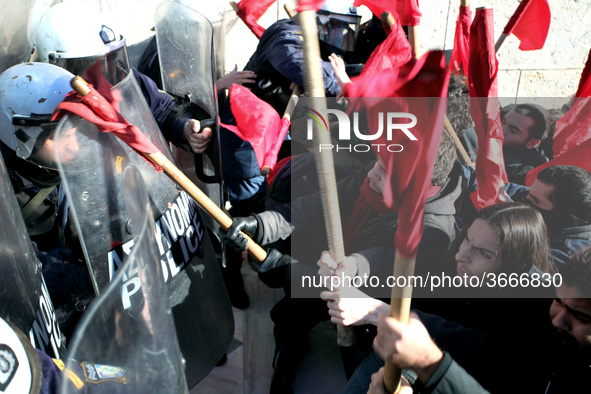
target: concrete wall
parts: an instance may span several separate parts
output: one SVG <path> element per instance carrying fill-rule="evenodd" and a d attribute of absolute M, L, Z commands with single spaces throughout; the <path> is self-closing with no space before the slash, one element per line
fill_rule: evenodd
<path fill-rule="evenodd" d="M 499 95 L 518 102 L 518 98 L 539 97 L 567 97 L 574 94 L 583 68 L 591 47 L 591 0 L 549 0 L 552 14 L 552 22 L 545 46 L 542 50 L 525 52 L 518 50 L 519 40 L 512 36 L 505 41 L 498 54 L 500 66 L 499 77 Z M 64 0 L 89 3 L 97 5 L 112 18 L 113 22 L 127 38 L 132 65 L 137 62 L 147 40 L 151 37 L 155 9 L 162 0 Z M 460 0 L 419 0 L 423 15 L 419 29 L 419 37 L 422 51 L 437 48 L 448 50 L 452 49 L 455 26 Z M 235 15 L 228 2 L 221 0 L 191 0 L 197 8 L 201 2 L 210 1 L 220 2 L 226 9 L 227 36 L 226 45 L 226 70 L 231 70 L 236 63 L 239 69 L 243 67 L 256 47 L 258 40 Z M 518 0 L 478 0 L 471 3 L 472 10 L 482 6 L 494 8 L 495 30 L 495 41 L 518 4 Z M 278 19 L 286 17 L 283 7 L 285 0 L 278 0 L 263 16 L 258 22 L 265 28 Z M 370 14 L 364 6 L 359 9 L 366 20 Z M 288 4 L 295 6 L 295 2 L 290 0 Z"/>

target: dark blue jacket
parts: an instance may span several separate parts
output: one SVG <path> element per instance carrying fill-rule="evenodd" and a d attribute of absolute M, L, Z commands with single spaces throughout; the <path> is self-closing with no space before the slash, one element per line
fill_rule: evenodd
<path fill-rule="evenodd" d="M 291 82 L 297 83 L 300 87 L 304 87 L 303 71 L 304 67 L 304 46 L 300 28 L 291 20 L 284 19 L 276 22 L 267 28 L 261 37 L 256 50 L 247 63 L 244 70 L 250 70 L 255 72 L 257 76 L 255 84 L 244 85 L 250 88 L 255 95 L 271 104 L 281 115 L 285 106 L 276 105 L 267 98 L 274 95 L 281 94 L 289 96 Z M 325 93 L 326 97 L 333 97 L 337 95 L 340 89 L 330 63 L 322 60 L 322 67 Z"/>
<path fill-rule="evenodd" d="M 568 263 L 578 252 L 587 247 L 591 247 L 591 224 L 566 228 L 556 234 L 550 233 L 550 244 L 553 260 L 555 264 L 561 264 Z"/>

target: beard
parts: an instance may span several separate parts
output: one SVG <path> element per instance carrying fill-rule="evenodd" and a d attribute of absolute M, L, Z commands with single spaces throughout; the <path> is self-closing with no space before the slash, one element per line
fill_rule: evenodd
<path fill-rule="evenodd" d="M 591 346 L 582 347 L 574 337 L 561 330 L 555 329 L 554 332 L 554 342 L 558 357 L 563 360 L 568 360 L 574 364 L 572 365 L 581 364 L 588 365 L 591 360 Z"/>

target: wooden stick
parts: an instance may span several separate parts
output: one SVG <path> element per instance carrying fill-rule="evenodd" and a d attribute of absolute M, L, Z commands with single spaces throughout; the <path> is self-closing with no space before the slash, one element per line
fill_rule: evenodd
<path fill-rule="evenodd" d="M 444 126 L 452 138 L 456 147 L 457 152 L 460 160 L 462 164 L 471 166 L 475 168 L 475 165 L 470 158 L 466 150 L 461 142 L 447 116 L 446 114 L 444 117 Z"/>
<path fill-rule="evenodd" d="M 391 28 L 396 22 L 394 17 L 389 11 L 385 11 L 380 15 L 380 19 L 382 23 L 382 26 L 385 31 L 386 35 L 390 35 Z"/>
<path fill-rule="evenodd" d="M 421 55 L 420 47 L 419 45 L 419 41 L 418 26 L 407 26 L 408 30 L 408 39 L 414 54 L 415 58 L 419 58 Z"/>
<path fill-rule="evenodd" d="M 231 1 L 230 4 L 232 8 L 235 12 L 238 12 L 239 10 L 239 8 L 236 2 L 235 1 Z"/>
<path fill-rule="evenodd" d="M 286 3 L 285 5 L 284 3 L 284 9 L 290 19 L 293 19 L 296 14 L 296 13 L 290 5 Z"/>
<path fill-rule="evenodd" d="M 324 150 L 315 154 L 317 171 L 318 175 L 324 215 L 326 230 L 328 237 L 329 250 L 335 262 L 339 263 L 343 262 L 345 257 L 340 214 L 338 200 L 333 158 L 331 150 Z M 321 64 L 321 60 L 315 10 L 301 11 L 298 16 L 304 39 L 305 89 L 308 96 L 313 98 L 313 106 L 315 110 L 320 111 L 326 109 L 326 104 Z M 352 328 L 337 325 L 337 340 L 340 346 L 352 346 L 354 342 L 354 334 Z M 314 141 L 318 144 L 331 144 L 330 133 L 313 124 L 314 130 Z"/>
<path fill-rule="evenodd" d="M 162 152 L 146 154 L 152 163 L 163 168 L 165 174 L 184 190 L 226 231 L 232 226 L 232 219 L 226 214 L 193 183 L 182 171 L 166 158 Z M 261 262 L 267 257 L 266 252 L 247 235 L 242 233 L 246 237 L 248 250 L 252 257 Z M 71 81 L 71 86 L 80 96 L 85 96 L 91 92 L 85 81 L 80 77 L 74 77 Z"/>
<path fill-rule="evenodd" d="M 285 110 L 282 118 L 286 119 L 291 120 L 291 117 L 299 100 L 299 96 L 300 96 L 302 92 L 300 87 L 296 86 L 293 90 L 291 95 L 287 106 Z"/>
<path fill-rule="evenodd" d="M 301 93 L 301 89 L 298 85 L 293 90 L 282 118 L 291 121 L 291 117 L 297 105 Z M 271 173 L 271 168 L 267 166 L 263 166 L 261 170 L 261 175 L 266 177 Z"/>
<path fill-rule="evenodd" d="M 403 323 L 408 325 L 412 292 L 412 286 L 409 279 L 405 287 L 392 287 L 391 295 L 390 316 Z M 403 277 L 407 279 L 414 275 L 415 261 L 417 256 L 410 258 L 406 258 L 402 256 L 396 250 L 394 268 L 393 272 L 394 278 Z M 384 377 L 384 385 L 389 393 L 395 393 L 400 388 L 401 370 L 390 363 L 386 361 Z"/>
<path fill-rule="evenodd" d="M 410 312 L 410 308 L 412 293 L 412 287 L 409 280 L 405 287 L 400 287 L 394 286 L 391 291 L 390 316 L 407 325 Z M 403 275 L 407 279 L 414 274 L 416 256 L 411 258 L 403 258 L 396 249 L 393 273 L 395 279 Z M 401 374 L 401 370 L 390 363 L 386 361 L 384 375 L 384 385 L 388 393 L 395 393 L 400 390 Z M 415 58 L 419 58 L 420 54 L 417 26 L 408 26 L 408 36 Z"/>
<path fill-rule="evenodd" d="M 461 0 L 460 3 L 461 6 L 468 7 L 470 5 L 470 1 L 468 0 Z"/>
<path fill-rule="evenodd" d="M 504 33 L 502 33 L 495 44 L 495 53 L 498 53 L 499 50 L 502 45 L 507 37 L 508 36 Z"/>

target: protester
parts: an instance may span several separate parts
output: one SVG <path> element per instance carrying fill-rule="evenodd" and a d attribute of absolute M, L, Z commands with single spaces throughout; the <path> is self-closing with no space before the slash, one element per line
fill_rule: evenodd
<path fill-rule="evenodd" d="M 578 253 L 571 263 L 560 266 L 562 284 L 556 288 L 556 295 L 549 309 L 550 322 L 530 329 L 526 332 L 513 332 L 508 335 L 485 335 L 432 315 L 424 314 L 412 314 L 408 324 L 402 324 L 393 318 L 382 316 L 379 321 L 378 334 L 374 342 L 374 348 L 382 359 L 378 358 L 375 354 L 356 371 L 357 389 L 343 392 L 365 392 L 370 383 L 370 374 L 378 369 L 385 359 L 400 368 L 411 368 L 414 372 L 402 371 L 413 384 L 414 392 L 457 393 L 474 393 L 485 392 L 479 382 L 490 392 L 516 393 L 527 392 L 554 393 L 577 392 L 588 385 L 590 364 L 591 296 L 589 284 L 591 280 L 591 247 Z M 514 376 L 510 374 L 499 380 L 497 370 L 499 360 L 504 360 L 503 368 L 520 367 L 520 373 Z"/>
<path fill-rule="evenodd" d="M 501 109 L 501 116 L 504 136 L 503 151 L 505 166 L 509 182 L 524 185 L 527 173 L 532 169 L 547 162 L 548 158 L 539 149 L 541 144 L 552 135 L 551 117 L 549 111 L 540 105 L 531 103 L 507 106 Z M 474 161 L 478 148 L 476 134 L 473 128 L 469 128 L 461 133 L 463 145 Z"/>
<path fill-rule="evenodd" d="M 550 235 L 551 251 L 554 262 L 557 266 L 567 262 L 580 250 L 591 245 L 591 173 L 579 167 L 571 166 L 552 166 L 541 171 L 529 190 L 526 200 L 542 214 Z"/>
<path fill-rule="evenodd" d="M 518 276 L 524 274 L 541 278 L 543 273 L 550 271 L 548 238 L 545 225 L 540 214 L 525 204 L 503 203 L 484 208 L 469 228 L 465 229 L 455 242 L 453 264 L 442 265 L 444 274 L 452 278 L 456 276 L 469 281 L 472 275 L 489 281 L 483 286 L 459 286 L 445 285 L 431 289 L 429 285 L 415 288 L 413 292 L 413 307 L 429 313 L 433 313 L 471 328 L 489 332 L 498 328 L 497 318 L 501 313 L 519 319 L 526 315 L 522 309 L 524 303 L 518 300 L 508 300 L 513 296 L 534 295 L 528 288 L 500 287 L 496 280 L 500 274 Z M 325 291 L 320 295 L 327 303 L 332 323 L 347 325 L 376 325 L 379 314 L 388 313 L 390 307 L 388 303 L 369 297 L 363 293 L 372 290 L 364 288 L 342 292 Z M 335 274 L 336 264 L 327 252 L 318 263 L 321 268 L 319 273 Z M 535 307 L 535 302 L 524 302 L 530 309 Z M 429 274 L 442 276 L 442 269 Z M 344 263 L 345 266 L 355 259 L 347 258 Z"/>
<path fill-rule="evenodd" d="M 390 245 L 396 230 L 397 212 L 386 208 L 381 197 L 385 179 L 385 169 L 376 161 L 338 183 L 339 195 L 351 197 L 341 200 L 341 214 L 345 224 L 345 235 L 348 254 L 353 253 L 355 265 L 351 267 L 351 274 L 376 273 L 394 260 L 394 249 L 384 245 Z M 275 324 L 274 330 L 276 345 L 275 370 L 272 385 L 273 392 L 289 389 L 293 375 L 304 349 L 309 330 L 321 321 L 330 318 L 321 299 L 296 299 L 289 296 L 296 289 L 292 287 L 290 277 L 317 273 L 315 266 L 298 262 L 272 249 L 263 263 L 251 263 L 263 282 L 272 287 L 284 287 L 287 295 L 272 308 L 271 317 Z M 235 218 L 227 236 L 229 243 L 239 249 L 243 247 L 243 238 L 237 231 L 242 230 L 252 235 L 255 241 L 264 245 L 289 236 L 293 231 L 295 236 L 303 236 L 302 242 L 306 242 L 306 250 L 291 250 L 299 261 L 315 261 L 321 250 L 326 250 L 326 235 L 320 222 L 322 209 L 319 194 L 314 193 L 269 211 L 243 218 Z M 447 253 L 447 249 L 455 234 L 453 215 L 455 211 L 453 204 L 461 192 L 461 169 L 453 164 L 456 158 L 455 149 L 450 137 L 444 133 L 441 140 L 432 180 L 431 192 L 425 207 L 425 229 L 417 258 L 417 267 L 428 271 L 432 264 L 439 262 L 438 257 Z M 354 366 L 348 366 L 347 370 L 352 372 Z"/>

